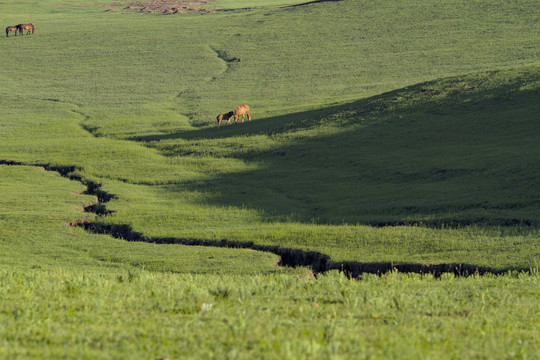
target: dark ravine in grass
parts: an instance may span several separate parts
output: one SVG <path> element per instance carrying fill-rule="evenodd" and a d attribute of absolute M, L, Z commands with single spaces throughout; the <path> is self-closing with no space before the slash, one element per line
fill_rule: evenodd
<path fill-rule="evenodd" d="M 314 1 L 310 1 L 302 3 L 291 5 L 285 6 L 282 8 L 289 8 L 300 7 L 304 6 L 317 4 L 324 3 L 339 2 L 344 0 L 312 0 Z"/>
<path fill-rule="evenodd" d="M 532 227 L 536 225 L 535 221 L 528 219 L 506 218 L 492 219 L 481 217 L 468 219 L 458 220 L 452 219 L 450 220 L 442 219 L 426 221 L 402 221 L 370 222 L 365 225 L 367 225 L 375 228 L 405 226 L 421 226 L 433 228 L 439 228 L 443 227 L 454 228 L 473 225 L 492 226 L 509 226 Z"/>
<path fill-rule="evenodd" d="M 269 252 L 280 256 L 279 266 L 285 266 L 296 267 L 301 266 L 310 267 L 315 275 L 332 270 L 338 270 L 343 272 L 349 277 L 356 278 L 365 273 L 381 275 L 393 271 L 405 273 L 431 274 L 438 278 L 444 273 L 451 273 L 457 276 L 464 276 L 494 274 L 502 274 L 506 271 L 497 271 L 491 268 L 465 264 L 441 264 L 387 263 L 338 262 L 331 262 L 328 255 L 315 251 L 310 251 L 267 245 L 259 245 L 252 242 L 238 242 L 225 239 L 219 240 L 208 240 L 184 238 L 160 237 L 149 237 L 135 231 L 128 225 L 114 225 L 95 222 L 82 222 L 75 224 L 93 233 L 110 235 L 115 238 L 131 241 L 138 241 L 159 244 L 175 244 L 197 246 L 234 248 Z"/>
<path fill-rule="evenodd" d="M 100 215 L 109 214 L 113 212 L 106 209 L 104 203 L 108 202 L 117 197 L 102 190 L 101 189 L 101 184 L 85 179 L 82 176 L 75 174 L 76 166 L 56 166 L 48 164 L 28 164 L 21 162 L 10 160 L 0 160 L 0 165 L 23 166 L 28 166 L 39 167 L 49 171 L 53 171 L 58 172 L 61 176 L 74 181 L 78 181 L 86 187 L 86 190 L 82 193 L 84 194 L 96 196 L 98 201 L 97 203 L 88 205 L 84 207 L 85 212 L 91 212 Z"/>
<path fill-rule="evenodd" d="M 198 246 L 235 248 L 269 252 L 281 257 L 279 265 L 295 267 L 301 266 L 310 267 L 316 275 L 331 270 L 340 270 L 350 277 L 360 277 L 362 273 L 377 274 L 383 274 L 392 271 L 408 273 L 431 274 L 438 277 L 445 273 L 451 273 L 457 276 L 463 276 L 493 274 L 503 274 L 508 270 L 496 270 L 491 268 L 459 263 L 443 264 L 387 263 L 365 263 L 352 261 L 346 262 L 330 262 L 330 256 L 316 251 L 311 251 L 267 245 L 261 245 L 250 242 L 241 242 L 224 239 L 220 240 L 212 240 L 166 237 L 149 237 L 132 229 L 130 225 L 124 224 L 106 224 L 98 221 L 94 222 L 87 219 L 82 219 L 69 225 L 81 227 L 90 232 L 98 234 L 106 234 L 118 239 L 159 244 L 176 244 Z M 101 190 L 101 184 L 85 179 L 81 176 L 74 173 L 78 168 L 74 166 L 55 166 L 47 164 L 26 164 L 21 162 L 9 160 L 0 160 L 0 165 L 37 166 L 49 171 L 54 171 L 66 178 L 82 183 L 86 187 L 85 194 L 97 196 L 98 203 L 85 206 L 84 210 L 102 216 L 110 214 L 112 211 L 107 210 L 105 204 L 116 196 Z"/>

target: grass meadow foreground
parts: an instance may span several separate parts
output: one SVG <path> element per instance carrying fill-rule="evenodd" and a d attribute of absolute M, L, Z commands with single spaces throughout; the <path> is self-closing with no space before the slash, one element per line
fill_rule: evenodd
<path fill-rule="evenodd" d="M 206 275 L 155 273 L 135 269 L 110 272 L 73 272 L 58 268 L 52 270 L 0 270 L 3 291 L 1 304 L 3 344 L 0 355 L 5 358 L 190 358 L 282 359 L 287 358 L 321 359 L 382 358 L 416 359 L 421 358 L 506 358 L 533 359 L 538 357 L 538 301 L 540 285 L 538 274 L 456 278 L 444 275 L 441 280 L 426 276 L 391 273 L 383 276 L 369 275 L 360 280 L 349 280 L 340 273 L 332 272 L 314 279 L 288 275 Z"/>
<path fill-rule="evenodd" d="M 217 0 L 208 5 L 210 13 L 151 14 L 125 10 L 134 1 L 20 1 L 1 2 L 0 23 L 4 26 L 33 22 L 36 34 L 1 38 L 0 51 L 7 66 L 1 67 L 0 108 L 0 358 L 119 358 L 328 359 L 406 358 L 539 359 L 540 350 L 539 213 L 540 143 L 540 33 L 537 2 L 387 0 L 378 2 L 359 1 Z M 486 276 L 457 277 L 448 273 L 438 276 L 393 271 L 377 276 L 363 273 L 351 280 L 335 269 L 312 276 L 316 268 L 280 266 L 279 251 L 252 251 L 256 248 L 295 250 L 298 257 L 317 252 L 337 269 L 353 264 L 378 269 L 457 264 L 489 270 Z M 215 116 L 242 103 L 249 103 L 254 121 L 218 127 Z M 247 248 L 230 248 L 231 244 L 248 244 Z"/>

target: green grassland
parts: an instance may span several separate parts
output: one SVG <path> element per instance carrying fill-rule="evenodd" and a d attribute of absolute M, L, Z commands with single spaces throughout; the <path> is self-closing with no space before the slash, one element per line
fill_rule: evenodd
<path fill-rule="evenodd" d="M 327 273 L 316 280 L 287 275 L 184 275 L 126 270 L 103 274 L 74 272 L 57 268 L 49 271 L 0 269 L 2 290 L 0 335 L 3 342 L 0 353 L 3 358 L 149 358 L 194 359 L 207 358 L 230 359 L 332 359 L 395 358 L 406 359 L 429 358 L 449 359 L 462 358 L 500 358 L 533 359 L 538 357 L 538 312 L 539 274 L 506 276 L 502 278 L 485 277 L 457 278 L 446 276 L 438 280 L 431 277 L 392 273 L 380 278 L 372 274 L 361 281 L 350 280 L 338 273 Z"/>
<path fill-rule="evenodd" d="M 302 273 L 300 269 L 277 267 L 278 258 L 272 254 L 244 250 L 222 249 L 215 249 L 210 253 L 203 247 L 173 246 L 139 243 L 131 244 L 127 249 L 124 241 L 90 234 L 79 228 L 68 225 L 84 216 L 83 206 L 94 202 L 96 197 L 83 194 L 84 187 L 78 182 L 62 178 L 59 174 L 36 167 L 0 165 L 2 200 L 0 215 L 2 223 L 2 232 L 0 236 L 0 263 L 7 268 L 30 269 L 45 269 L 57 267 L 71 271 L 83 270 L 92 272 L 109 271 L 109 269 L 127 269 L 140 268 L 177 273 L 233 273 L 237 274 L 280 273 Z"/>
<path fill-rule="evenodd" d="M 210 5 L 215 13 L 182 15 L 144 14 L 123 10 L 130 1 L 45 1 L 1 1 L 0 24 L 34 23 L 35 35 L 1 38 L 0 139 L 0 358 L 124 358 L 127 352 L 135 358 L 351 358 L 386 357 L 415 358 L 537 358 L 540 347 L 538 308 L 540 133 L 540 33 L 537 1 L 449 1 L 441 3 L 419 0 L 373 2 L 345 0 L 299 5 L 302 1 L 217 0 Z M 310 269 L 278 266 L 279 258 L 273 253 L 220 247 L 222 241 L 320 252 L 335 263 L 469 264 L 509 273 L 503 276 L 460 278 L 396 274 L 348 280 L 338 272 L 311 278 Z M 88 232 L 72 223 L 133 229 L 146 242 L 133 242 Z M 242 103 L 250 104 L 253 121 L 218 128 L 214 117 Z M 98 207 L 112 212 L 106 216 L 84 211 L 84 207 L 98 202 L 96 194 L 84 189 L 94 183 L 113 197 Z M 213 243 L 213 247 L 152 243 L 162 238 Z"/>

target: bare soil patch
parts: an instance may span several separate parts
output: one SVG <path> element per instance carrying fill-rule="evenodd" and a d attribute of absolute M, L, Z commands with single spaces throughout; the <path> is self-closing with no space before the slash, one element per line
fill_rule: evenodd
<path fill-rule="evenodd" d="M 215 9 L 209 9 L 209 5 L 211 5 L 211 1 L 205 0 L 149 0 L 145 1 L 137 1 L 129 3 L 123 10 L 154 14 L 176 14 L 199 13 L 211 13 L 215 12 Z"/>

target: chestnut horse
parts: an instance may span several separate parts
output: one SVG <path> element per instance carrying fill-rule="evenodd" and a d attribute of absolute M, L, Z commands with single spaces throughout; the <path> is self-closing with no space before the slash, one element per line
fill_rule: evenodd
<path fill-rule="evenodd" d="M 21 35 L 22 37 L 23 33 L 23 30 L 27 30 L 27 35 L 29 35 L 31 30 L 32 35 L 33 34 L 34 34 L 35 29 L 33 25 L 34 24 L 21 24 L 17 25 L 17 29 L 18 28 Z"/>
<path fill-rule="evenodd" d="M 247 104 L 243 104 L 236 107 L 234 115 L 235 123 L 237 123 L 240 116 L 242 116 L 242 122 L 244 122 L 244 115 L 247 113 L 248 120 L 251 121 L 251 119 L 249 111 L 249 107 Z"/>
<path fill-rule="evenodd" d="M 15 33 L 15 36 L 17 36 L 17 31 L 19 30 L 17 26 L 8 26 L 6 29 L 6 37 L 9 37 L 9 32 L 11 32 L 11 31 Z"/>
<path fill-rule="evenodd" d="M 219 114 L 216 119 L 217 119 L 217 126 L 220 126 L 222 120 L 227 120 L 227 125 L 230 125 L 231 123 L 231 117 L 233 117 L 234 113 L 231 111 L 227 112 L 229 113 L 223 114 Z"/>

